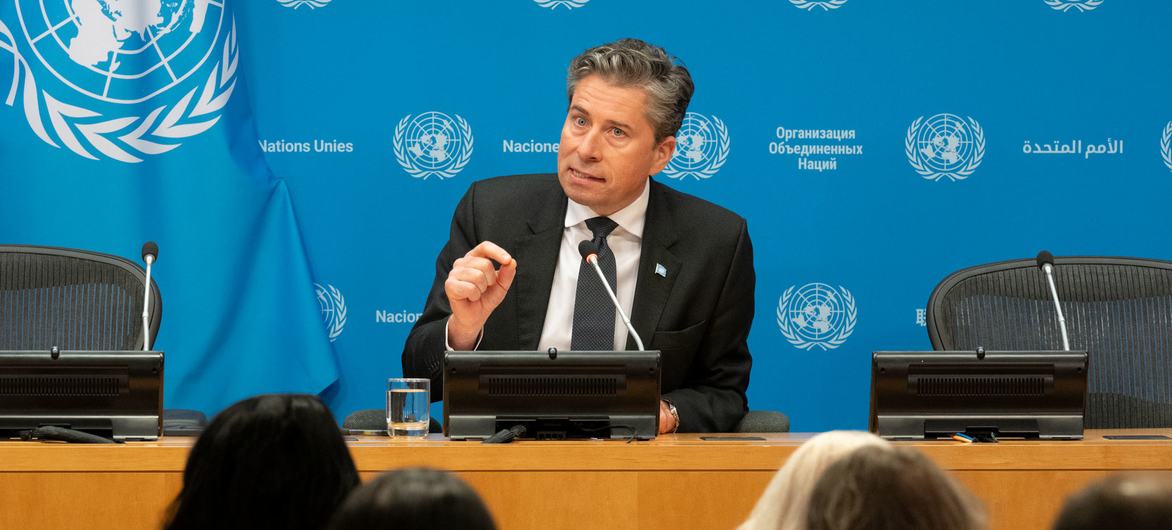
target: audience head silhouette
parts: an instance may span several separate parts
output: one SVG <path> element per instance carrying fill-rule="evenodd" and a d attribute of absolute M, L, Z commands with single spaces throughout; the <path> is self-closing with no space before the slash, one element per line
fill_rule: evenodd
<path fill-rule="evenodd" d="M 196 442 L 188 458 L 181 491 L 169 509 L 165 529 L 172 530 L 222 528 L 279 529 L 320 529 L 327 523 L 338 506 L 359 482 L 358 474 L 340 431 L 331 413 L 318 398 L 308 395 L 263 395 L 240 401 L 217 415 Z"/>
<path fill-rule="evenodd" d="M 1112 476 L 1094 483 L 1068 499 L 1054 526 L 1054 530 L 1085 530 L 1107 528 L 1125 528 L 1131 530 L 1172 529 L 1172 476 L 1151 474 L 1122 474 Z"/>
<path fill-rule="evenodd" d="M 888 446 L 884 447 L 863 447 L 852 452 L 828 467 L 811 492 L 807 516 L 808 530 L 973 530 L 984 528 L 984 518 L 975 500 L 931 461 L 913 448 Z"/>
<path fill-rule="evenodd" d="M 461 479 L 444 471 L 424 468 L 405 468 L 388 473 L 354 491 L 338 511 L 331 525 L 331 530 L 376 530 L 380 529 L 425 530 L 448 528 L 467 530 L 495 530 L 492 517 L 478 495 Z"/>
<path fill-rule="evenodd" d="M 886 446 L 887 442 L 871 433 L 856 431 L 830 431 L 812 437 L 794 452 L 772 479 L 747 520 L 737 530 L 803 530 L 806 525 L 807 506 L 811 491 L 818 478 L 829 465 L 858 448 L 866 446 Z"/>

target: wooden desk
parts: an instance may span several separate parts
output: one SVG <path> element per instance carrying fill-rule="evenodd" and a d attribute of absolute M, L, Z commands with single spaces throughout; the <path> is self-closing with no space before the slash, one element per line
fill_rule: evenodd
<path fill-rule="evenodd" d="M 744 519 L 776 469 L 809 434 L 765 435 L 766 441 L 703 441 L 696 435 L 671 435 L 652 442 L 523 442 L 497 446 L 437 439 L 403 444 L 377 437 L 361 438 L 349 443 L 357 466 L 366 480 L 383 471 L 404 466 L 433 466 L 457 471 L 483 496 L 503 530 L 547 528 L 730 529 Z M 165 439 L 158 442 L 102 446 L 0 442 L 0 528 L 42 527 L 47 528 L 157 528 L 164 508 L 179 490 L 191 439 Z M 945 441 L 913 444 L 958 478 L 985 502 L 995 529 L 1047 529 L 1066 496 L 1092 480 L 1118 470 L 1172 470 L 1172 441 L 1104 441 L 1102 434 L 1140 431 L 1090 431 L 1082 442 L 1011 442 L 968 445 Z M 1172 435 L 1172 429 L 1142 431 Z"/>

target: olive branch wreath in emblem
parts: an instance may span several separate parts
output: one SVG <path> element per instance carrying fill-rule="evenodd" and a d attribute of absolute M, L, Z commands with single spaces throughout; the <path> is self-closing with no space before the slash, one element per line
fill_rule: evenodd
<path fill-rule="evenodd" d="M 552 10 L 558 7 L 566 7 L 567 9 L 571 9 L 583 7 L 590 0 L 534 0 L 535 3 L 544 8 L 548 8 Z"/>
<path fill-rule="evenodd" d="M 1163 131 L 1161 139 L 1161 154 L 1164 162 L 1170 171 L 1172 171 L 1172 121 L 1169 121 Z"/>
<path fill-rule="evenodd" d="M 924 119 L 922 115 L 912 123 L 907 132 L 905 140 L 905 153 L 910 164 L 916 172 L 926 179 L 936 181 L 946 177 L 951 181 L 963 180 L 972 174 L 980 164 L 985 153 L 985 138 L 981 127 L 978 122 L 970 117 L 966 118 L 966 124 L 971 128 L 973 136 L 973 143 L 975 147 L 973 155 L 963 168 L 955 171 L 937 172 L 920 162 L 918 154 L 915 148 L 915 135 Z"/>
<path fill-rule="evenodd" d="M 1083 1 L 1073 0 L 1043 0 L 1047 5 L 1056 10 L 1066 12 L 1072 8 L 1080 12 L 1090 11 L 1100 6 L 1104 0 L 1087 0 Z"/>
<path fill-rule="evenodd" d="M 727 160 L 730 149 L 730 139 L 727 126 L 716 116 L 712 116 L 711 121 L 717 133 L 719 146 L 714 158 L 705 168 L 698 170 L 683 170 L 674 168 L 670 163 L 664 169 L 665 176 L 675 179 L 681 179 L 690 176 L 698 180 L 711 178 L 720 170 Z"/>
<path fill-rule="evenodd" d="M 281 5 L 288 8 L 297 9 L 304 6 L 313 9 L 324 7 L 330 4 L 333 0 L 277 0 Z"/>
<path fill-rule="evenodd" d="M 104 117 L 99 112 L 61 102 L 44 90 L 39 90 L 31 68 L 16 47 L 16 41 L 9 29 L 0 21 L 0 36 L 9 40 L 0 39 L 0 49 L 7 49 L 14 54 L 13 81 L 5 103 L 13 107 L 19 86 L 25 116 L 34 133 L 43 141 L 56 148 L 61 147 L 48 132 L 41 115 L 42 98 L 46 115 L 58 141 L 74 153 L 92 160 L 99 159 L 88 151 L 73 129 L 97 152 L 112 159 L 128 163 L 143 162 L 140 158 L 114 142 L 113 137 L 137 151 L 149 155 L 165 153 L 182 145 L 182 140 L 202 133 L 217 123 L 220 117 L 217 113 L 225 106 L 234 90 L 239 54 L 234 20 L 231 30 L 225 35 L 222 60 L 213 67 L 197 99 L 192 100 L 199 88 L 193 88 L 168 110 L 166 105 L 158 107 L 145 116 L 127 116 L 94 121 L 89 120 Z"/>
<path fill-rule="evenodd" d="M 847 3 L 847 0 L 790 0 L 790 3 L 796 7 L 810 11 L 816 8 L 820 8 L 824 11 L 827 11 L 839 8 Z"/>
<path fill-rule="evenodd" d="M 846 321 L 833 338 L 823 341 L 808 341 L 799 336 L 786 314 L 796 286 L 791 286 L 783 293 L 776 310 L 776 322 L 783 337 L 792 345 L 799 349 L 810 351 L 815 347 L 819 347 L 824 351 L 837 348 L 843 344 L 852 333 L 857 323 L 857 307 L 853 295 L 846 289 L 840 286 L 835 292 L 842 297 L 846 312 Z"/>
<path fill-rule="evenodd" d="M 328 304 L 333 310 L 333 317 L 328 323 L 328 338 L 333 343 L 342 332 L 347 320 L 347 310 L 344 298 L 340 291 L 335 287 L 331 285 L 323 286 L 320 284 L 315 283 L 315 293 L 319 300 Z"/>
<path fill-rule="evenodd" d="M 393 150 L 398 161 L 405 171 L 415 178 L 427 179 L 432 176 L 437 176 L 443 180 L 454 176 L 466 166 L 471 157 L 473 149 L 473 138 L 471 129 L 466 120 L 457 114 L 453 116 L 460 131 L 462 141 L 459 156 L 451 165 L 443 169 L 427 169 L 416 166 L 409 156 L 404 145 L 407 124 L 413 115 L 408 114 L 397 124 L 393 138 Z"/>

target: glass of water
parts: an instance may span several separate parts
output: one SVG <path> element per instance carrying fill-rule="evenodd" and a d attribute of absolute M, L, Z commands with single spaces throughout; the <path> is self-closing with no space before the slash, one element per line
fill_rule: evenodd
<path fill-rule="evenodd" d="M 387 383 L 386 414 L 388 435 L 393 438 L 422 439 L 428 434 L 430 421 L 430 380 L 425 378 L 390 378 Z"/>

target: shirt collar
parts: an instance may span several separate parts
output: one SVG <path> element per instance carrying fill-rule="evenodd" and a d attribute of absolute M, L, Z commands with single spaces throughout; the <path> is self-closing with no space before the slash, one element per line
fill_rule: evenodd
<path fill-rule="evenodd" d="M 642 238 L 645 221 L 645 216 L 649 199 L 650 178 L 648 178 L 641 194 L 632 203 L 608 217 L 617 223 L 619 227 L 638 238 Z M 594 210 L 571 199 L 567 199 L 568 203 L 563 227 L 568 228 L 584 222 L 585 220 L 600 216 Z"/>

